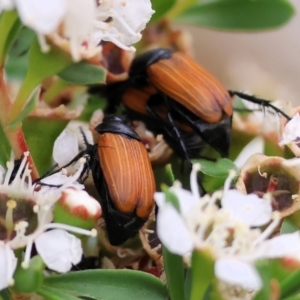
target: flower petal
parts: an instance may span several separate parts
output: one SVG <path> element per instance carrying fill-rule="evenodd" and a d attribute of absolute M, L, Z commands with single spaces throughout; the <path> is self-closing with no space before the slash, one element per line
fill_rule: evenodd
<path fill-rule="evenodd" d="M 258 290 L 262 287 L 262 282 L 258 273 L 255 268 L 251 265 L 247 263 L 238 260 L 232 259 L 218 259 L 215 264 L 215 273 L 216 277 L 227 283 L 234 285 L 238 285 L 246 289 L 254 290 Z"/>
<path fill-rule="evenodd" d="M 246 145 L 235 160 L 234 162 L 235 164 L 238 168 L 242 168 L 243 166 L 249 158 L 252 155 L 256 153 L 263 153 L 264 147 L 264 140 L 260 137 L 256 137 L 250 142 Z"/>
<path fill-rule="evenodd" d="M 53 151 L 53 158 L 58 164 L 58 165 L 62 167 L 68 163 L 78 154 L 79 150 L 78 142 L 77 137 L 75 133 L 67 129 L 66 129 L 59 135 L 54 144 Z"/>
<path fill-rule="evenodd" d="M 267 258 L 273 258 L 286 257 L 292 255 L 298 255 L 299 257 L 300 249 L 300 235 L 298 231 L 297 232 L 288 234 L 282 234 L 264 242 L 265 246 L 267 247 L 266 250 L 263 255 Z"/>
<path fill-rule="evenodd" d="M 278 144 L 282 146 L 288 144 L 289 144 L 294 141 L 298 138 L 300 137 L 300 114 L 298 113 L 293 116 L 293 117 L 285 126 L 284 131 L 282 135 L 282 141 Z"/>
<path fill-rule="evenodd" d="M 24 24 L 41 34 L 48 34 L 54 31 L 59 25 L 62 20 L 67 8 L 67 0 L 42 0 L 44 1 L 36 0 L 16 0 L 16 4 L 19 14 L 20 18 Z"/>
<path fill-rule="evenodd" d="M 166 203 L 164 206 L 159 208 L 157 219 L 157 229 L 158 235 L 163 245 L 171 252 L 176 254 L 183 255 L 192 250 L 193 246 L 192 240 L 190 235 L 181 217 L 174 207 L 170 204 Z"/>
<path fill-rule="evenodd" d="M 1 290 L 7 287 L 11 284 L 13 283 L 13 275 L 16 268 L 17 262 L 17 258 L 16 258 L 14 253 L 7 244 L 1 244 L 0 247 L 0 290 Z"/>
<path fill-rule="evenodd" d="M 265 199 L 260 198 L 254 194 L 250 194 L 246 195 L 236 190 L 228 190 L 222 198 L 221 202 L 222 208 L 230 211 L 232 217 L 243 222 L 244 223 L 249 226 L 261 226 L 265 224 L 270 221 L 272 212 L 272 208 L 270 203 Z"/>
<path fill-rule="evenodd" d="M 38 252 L 49 269 L 62 273 L 68 272 L 74 264 L 78 264 L 80 261 L 83 253 L 81 245 L 81 242 L 78 238 L 64 230 L 59 229 L 55 229 L 43 233 L 35 240 L 35 244 Z"/>

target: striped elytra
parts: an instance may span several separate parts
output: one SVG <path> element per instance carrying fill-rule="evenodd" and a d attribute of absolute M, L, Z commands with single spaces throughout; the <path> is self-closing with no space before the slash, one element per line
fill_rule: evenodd
<path fill-rule="evenodd" d="M 155 191 L 155 183 L 152 169 L 146 148 L 140 141 L 126 136 L 126 135 L 110 133 L 101 133 L 98 143 L 98 153 L 104 177 L 111 200 L 116 208 L 121 212 L 128 214 L 134 212 L 139 218 L 148 218 L 154 206 L 153 195 Z"/>
<path fill-rule="evenodd" d="M 209 73 L 193 60 L 183 53 L 176 52 L 172 54 L 171 58 L 167 59 L 162 59 L 147 67 L 147 71 L 150 81 L 154 86 L 154 87 L 182 105 L 197 116 L 207 122 L 212 123 L 220 121 L 224 113 L 231 117 L 232 113 L 232 99 L 227 90 L 214 76 Z"/>

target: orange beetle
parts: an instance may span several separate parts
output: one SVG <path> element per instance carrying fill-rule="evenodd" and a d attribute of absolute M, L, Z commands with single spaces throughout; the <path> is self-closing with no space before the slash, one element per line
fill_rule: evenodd
<path fill-rule="evenodd" d="M 190 158 L 198 157 L 205 146 L 210 145 L 224 157 L 228 156 L 231 137 L 231 122 L 233 110 L 233 96 L 236 95 L 251 102 L 270 107 L 277 112 L 287 116 L 268 101 L 234 91 L 228 91 L 216 78 L 185 54 L 167 49 L 156 49 L 144 53 L 136 57 L 132 62 L 127 80 L 101 87 L 99 92 L 109 99 L 107 111 L 111 113 L 115 111 L 117 105 L 122 102 L 126 109 L 128 116 L 133 119 L 139 119 L 145 122 L 148 128 L 154 132 L 163 134 L 165 139 L 179 156 L 185 158 L 190 164 Z M 99 91 L 99 88 L 93 90 Z"/>
<path fill-rule="evenodd" d="M 119 118 L 114 116 L 106 116 L 101 124 L 94 129 L 100 134 L 98 144 L 92 145 L 86 150 L 90 157 L 90 165 L 95 185 L 99 194 L 109 240 L 112 245 L 118 245 L 123 243 L 129 238 L 134 236 L 146 221 L 153 209 L 154 205 L 155 180 L 147 151 L 145 147 L 141 142 L 139 136 Z"/>

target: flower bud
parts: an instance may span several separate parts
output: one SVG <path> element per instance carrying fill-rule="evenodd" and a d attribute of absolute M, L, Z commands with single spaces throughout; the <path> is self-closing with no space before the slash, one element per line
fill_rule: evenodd
<path fill-rule="evenodd" d="M 56 203 L 53 214 L 54 218 L 54 222 L 66 224 L 86 229 L 90 229 L 94 227 L 97 221 L 102 214 L 102 210 L 100 205 L 98 201 L 91 197 L 87 192 L 73 188 L 66 188 L 62 193 L 60 200 Z"/>

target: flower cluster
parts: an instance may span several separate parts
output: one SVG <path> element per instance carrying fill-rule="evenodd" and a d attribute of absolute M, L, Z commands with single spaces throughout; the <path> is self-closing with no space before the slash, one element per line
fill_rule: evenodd
<path fill-rule="evenodd" d="M 245 195 L 236 190 L 230 190 L 230 184 L 236 173 L 231 171 L 222 192 L 216 192 L 211 196 L 207 195 L 201 198 L 198 193 L 197 178 L 198 165 L 194 165 L 191 175 L 191 185 L 192 193 L 177 186 L 172 187 L 171 190 L 178 198 L 180 208 L 179 212 L 172 204 L 167 202 L 163 193 L 155 193 L 155 199 L 159 207 L 157 222 L 158 236 L 169 251 L 183 256 L 188 260 L 192 251 L 209 251 L 215 260 L 215 274 L 218 279 L 232 285 L 237 285 L 248 290 L 259 290 L 262 283 L 253 263 L 260 259 L 282 257 L 293 255 L 298 257 L 300 250 L 300 236 L 298 232 L 291 234 L 286 234 L 268 239 L 280 223 L 280 216 L 278 212 L 272 212 L 270 195 L 266 194 L 263 199 L 254 194 Z M 256 228 L 269 224 L 264 231 Z"/>
<path fill-rule="evenodd" d="M 96 219 L 98 219 L 101 213 L 101 208 L 97 201 L 90 197 L 86 192 L 82 191 L 80 186 L 76 182 L 82 171 L 85 161 L 83 159 L 77 172 L 73 175 L 68 177 L 62 173 L 55 174 L 47 178 L 43 179 L 43 183 L 48 185 L 39 187 L 32 183 L 29 165 L 26 159 L 30 153 L 26 152 L 18 168 L 15 167 L 15 163 L 11 161 L 7 163 L 7 170 L 5 176 L 1 170 L 1 176 L 4 180 L 0 186 L 0 290 L 14 283 L 13 279 L 13 275 L 17 265 L 17 259 L 13 250 L 26 247 L 22 263 L 22 268 L 28 268 L 34 243 L 38 253 L 48 268 L 61 273 L 69 271 L 73 264 L 77 264 L 81 259 L 82 255 L 81 240 L 66 231 L 70 231 L 82 235 L 96 236 L 96 229 L 88 230 L 65 224 L 53 222 L 54 217 L 53 210 L 58 201 L 67 202 L 71 207 L 70 200 L 71 197 L 75 201 L 77 206 L 83 206 L 86 211 Z M 49 184 L 59 184 L 59 188 L 51 188 Z"/>
<path fill-rule="evenodd" d="M 94 0 L 65 0 L 45 1 L 33 0 L 27 1 L 7 0 L 0 2 L 0 11 L 7 10 L 16 9 L 23 24 L 34 30 L 37 34 L 42 50 L 47 51 L 49 47 L 46 41 L 46 37 L 56 44 L 64 48 L 69 47 L 70 51 L 74 60 L 78 60 L 82 57 L 90 57 L 101 51 L 100 45 L 101 41 L 109 41 L 126 50 L 135 50 L 129 46 L 140 40 L 141 36 L 140 32 L 145 28 L 153 13 L 150 0 L 140 0 L 138 3 L 133 0 L 99 0 L 98 3 Z"/>

